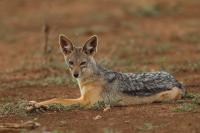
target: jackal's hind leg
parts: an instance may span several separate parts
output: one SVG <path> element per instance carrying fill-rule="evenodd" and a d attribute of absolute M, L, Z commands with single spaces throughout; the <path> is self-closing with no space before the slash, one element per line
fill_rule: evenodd
<path fill-rule="evenodd" d="M 171 90 L 159 93 L 160 94 L 157 94 L 158 97 L 156 101 L 165 101 L 176 100 L 181 99 L 181 98 L 183 94 L 182 90 L 176 87 L 172 88 Z"/>

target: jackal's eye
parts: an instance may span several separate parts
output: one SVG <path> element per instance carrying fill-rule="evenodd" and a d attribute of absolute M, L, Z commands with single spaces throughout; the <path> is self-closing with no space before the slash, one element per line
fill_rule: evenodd
<path fill-rule="evenodd" d="M 80 63 L 80 66 L 82 66 L 86 65 L 86 61 L 84 61 Z"/>
<path fill-rule="evenodd" d="M 74 64 L 73 61 L 69 61 L 69 65 L 73 65 Z"/>

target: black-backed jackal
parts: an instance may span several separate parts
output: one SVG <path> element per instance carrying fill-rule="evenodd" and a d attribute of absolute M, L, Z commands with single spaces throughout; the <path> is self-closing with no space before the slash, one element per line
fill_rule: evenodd
<path fill-rule="evenodd" d="M 180 99 L 184 95 L 185 91 L 181 83 L 176 80 L 173 76 L 166 72 L 157 72 L 135 73 L 123 73 L 105 69 L 97 64 L 94 58 L 95 53 L 97 52 L 97 48 L 98 40 L 97 36 L 93 36 L 88 40 L 86 42 L 83 47 L 75 47 L 70 40 L 63 35 L 59 35 L 59 44 L 65 60 L 73 77 L 77 80 L 81 94 L 80 98 L 75 99 L 71 99 L 55 98 L 50 100 L 39 102 L 30 102 L 31 108 L 39 108 L 43 106 L 47 106 L 51 104 L 55 104 L 70 105 L 75 104 L 86 105 L 90 106 L 99 101 L 103 101 L 107 104 L 112 104 L 117 101 L 117 105 L 126 105 L 137 104 L 150 103 L 160 101 L 173 100 Z"/>

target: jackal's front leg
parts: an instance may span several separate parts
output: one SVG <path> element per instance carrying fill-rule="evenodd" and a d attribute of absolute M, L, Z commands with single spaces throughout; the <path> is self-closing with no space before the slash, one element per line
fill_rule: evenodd
<path fill-rule="evenodd" d="M 40 102 L 39 103 L 34 101 L 30 101 L 29 105 L 31 105 L 26 109 L 29 111 L 31 111 L 35 109 L 41 108 L 45 109 L 48 108 L 49 105 L 54 104 L 60 104 L 66 106 L 74 105 L 75 104 L 86 105 L 90 104 L 89 100 L 85 99 L 87 98 L 81 97 L 80 98 L 74 99 L 57 98 L 56 98 Z"/>
<path fill-rule="evenodd" d="M 56 98 L 49 100 L 37 103 L 40 105 L 47 106 L 51 104 L 60 104 L 66 106 L 67 106 L 75 104 L 79 104 L 84 105 L 89 103 L 90 102 L 82 97 L 81 98 L 75 99 L 68 99 L 60 98 Z"/>

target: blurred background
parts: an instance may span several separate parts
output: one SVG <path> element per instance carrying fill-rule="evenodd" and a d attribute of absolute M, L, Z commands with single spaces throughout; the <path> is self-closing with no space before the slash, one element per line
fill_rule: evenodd
<path fill-rule="evenodd" d="M 5 70 L 19 67 L 23 63 L 28 65 L 26 61 L 30 63 L 39 61 L 36 57 L 43 51 L 44 39 L 43 29 L 46 24 L 49 28 L 48 52 L 52 52 L 55 57 L 55 61 L 62 56 L 59 52 L 58 43 L 58 35 L 62 33 L 64 34 L 73 41 L 75 45 L 83 45 L 85 40 L 87 40 L 89 36 L 95 34 L 99 36 L 99 50 L 97 56 L 97 60 L 103 62 L 120 70 L 131 71 L 143 71 L 143 69 L 151 70 L 168 69 L 173 69 L 175 65 L 177 65 L 176 70 L 180 67 L 187 67 L 188 63 L 198 61 L 200 48 L 199 44 L 200 38 L 199 27 L 200 29 L 199 16 L 199 4 L 198 0 L 193 0 L 189 1 L 179 0 L 172 1 L 156 0 L 149 1 L 145 0 L 137 1 L 123 0 L 109 0 L 97 1 L 87 0 L 83 1 L 73 0 L 54 0 L 50 1 L 42 0 L 43 1 L 38 0 L 34 1 L 18 0 L 10 2 L 6 0 L 0 0 L 0 19 L 1 17 L 0 25 L 1 33 L 0 31 L 1 57 L 1 69 Z"/>
<path fill-rule="evenodd" d="M 3 103 L 9 101 L 13 101 L 17 99 L 36 100 L 38 101 L 62 95 L 67 95 L 67 97 L 75 97 L 79 96 L 79 91 L 75 82 L 72 78 L 64 63 L 64 60 L 59 48 L 58 39 L 59 34 L 64 34 L 73 41 L 74 45 L 81 46 L 92 35 L 96 34 L 99 38 L 99 42 L 98 51 L 95 58 L 101 64 L 106 67 L 117 71 L 130 72 L 139 72 L 164 70 L 169 72 L 176 76 L 182 82 L 184 82 L 191 91 L 198 92 L 200 76 L 200 0 L 172 0 L 174 1 L 160 0 L 93 0 L 15 0 L 11 1 L 5 0 L 0 0 L 0 102 Z"/>

